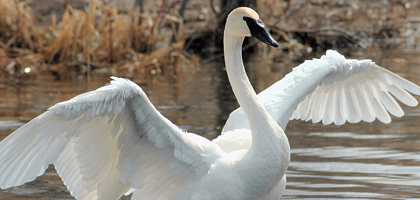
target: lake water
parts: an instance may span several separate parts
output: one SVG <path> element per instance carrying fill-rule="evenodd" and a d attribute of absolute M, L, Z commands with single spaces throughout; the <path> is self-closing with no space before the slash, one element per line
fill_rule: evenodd
<path fill-rule="evenodd" d="M 370 123 L 346 124 L 341 126 L 316 124 L 298 121 L 291 121 L 286 130 L 292 149 L 291 163 L 287 173 L 288 181 L 284 199 L 420 199 L 420 105 L 414 108 L 403 106 L 406 115 L 401 118 L 393 118 L 391 124 L 383 124 L 377 121 Z M 202 65 L 193 69 L 182 69 L 157 75 L 144 74 L 132 75 L 132 79 L 142 87 L 156 107 L 169 119 L 187 131 L 214 138 L 219 134 L 228 115 L 237 105 L 227 80 L 223 63 L 214 62 Z M 72 74 L 59 80 L 49 73 L 35 76 L 30 75 L 17 78 L 1 76 L 0 87 L 0 139 L 5 137 L 29 120 L 40 114 L 55 103 L 69 99 L 80 93 L 97 88 L 109 82 L 109 77 L 101 74 L 93 75 L 89 83 L 84 75 Z M 380 65 L 420 85 L 420 49 L 410 46 L 395 46 L 391 48 L 382 49 L 377 47 L 355 51 L 343 50 L 339 52 L 352 52 L 346 57 L 361 59 L 368 58 Z M 52 167 L 44 175 L 25 185 L 0 191 L 0 199 L 73 199 Z M 303 59 L 275 58 L 277 59 L 264 61 L 265 55 L 251 55 L 246 64 L 250 79 L 258 92 L 280 79 L 294 67 L 303 62 Z M 318 57 L 321 55 L 311 55 L 311 57 Z"/>

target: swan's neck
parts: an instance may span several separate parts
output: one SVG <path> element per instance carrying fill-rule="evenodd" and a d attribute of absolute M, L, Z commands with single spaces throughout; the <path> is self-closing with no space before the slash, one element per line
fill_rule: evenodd
<path fill-rule="evenodd" d="M 232 87 L 234 93 L 241 107 L 244 111 L 248 117 L 252 129 L 256 128 L 253 127 L 256 123 L 253 121 L 257 118 L 251 116 L 256 115 L 266 118 L 268 114 L 267 113 L 260 103 L 254 90 L 246 74 L 244 66 L 242 60 L 242 54 L 241 50 L 244 37 L 230 37 L 225 35 L 224 47 L 226 68 L 229 80 Z"/>
<path fill-rule="evenodd" d="M 249 80 L 244 67 L 242 60 L 242 54 L 241 50 L 244 37 L 230 37 L 225 34 L 224 39 L 224 47 L 226 68 L 229 80 L 232 87 L 234 93 L 241 107 L 244 111 L 249 121 L 253 135 L 253 140 L 258 139 L 260 135 L 254 134 L 259 132 L 260 127 L 265 127 L 271 123 L 270 128 L 275 128 L 277 127 L 272 127 L 277 125 L 262 105 L 258 99 L 256 94 Z"/>
<path fill-rule="evenodd" d="M 237 37 L 231 37 L 231 39 L 225 36 L 225 42 L 224 47 L 225 57 L 226 69 L 229 79 L 229 81 L 232 86 L 233 91 L 240 105 L 247 115 L 250 121 L 251 126 L 256 123 L 251 122 L 255 118 L 250 116 L 255 113 L 262 114 L 265 112 L 258 100 L 254 90 L 246 74 L 244 66 L 242 60 L 242 46 L 243 38 Z"/>
<path fill-rule="evenodd" d="M 230 36 L 225 31 L 224 40 L 224 47 L 226 68 L 229 80 L 232 86 L 233 91 L 241 107 L 244 111 L 249 121 L 252 134 L 252 145 L 250 150 L 256 150 L 263 154 L 267 153 L 272 155 L 273 151 L 280 151 L 289 154 L 289 144 L 286 136 L 283 131 L 268 113 L 258 99 L 256 94 L 246 74 L 242 59 L 242 53 L 241 51 L 244 38 L 240 37 Z M 270 151 L 268 152 L 260 152 L 262 151 Z"/>

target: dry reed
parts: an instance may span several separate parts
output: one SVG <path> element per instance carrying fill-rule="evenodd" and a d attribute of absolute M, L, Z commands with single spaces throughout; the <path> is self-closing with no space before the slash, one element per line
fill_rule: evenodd
<path fill-rule="evenodd" d="M 181 61 L 188 62 L 187 58 L 181 53 L 184 43 L 181 36 L 182 26 L 182 21 L 180 17 L 161 12 L 143 14 L 137 9 L 127 13 L 119 13 L 115 7 L 103 4 L 101 0 L 91 0 L 85 11 L 75 9 L 68 5 L 62 17 L 61 22 L 57 23 L 57 18 L 53 15 L 48 30 L 42 30 L 35 22 L 31 9 L 21 2 L 6 0 L 0 0 L 0 28 L 4 31 L 0 35 L 0 46 L 8 53 L 17 49 L 29 49 L 32 53 L 41 52 L 45 63 L 52 64 L 54 69 L 61 69 L 68 65 L 89 65 L 93 63 L 97 66 L 111 67 L 112 71 L 117 73 L 127 71 L 134 72 L 139 70 L 143 71 L 148 70 L 161 71 L 162 64 L 175 64 Z M 169 29 L 165 32 L 172 32 L 171 36 L 163 36 L 159 35 L 162 28 Z M 63 65 L 58 67 L 55 65 Z"/>
<path fill-rule="evenodd" d="M 26 6 L 23 2 L 21 2 L 10 0 L 0 0 L 0 31 L 1 29 L 0 38 L 0 44 L 1 48 L 6 50 L 12 47 L 25 48 L 29 49 L 35 52 L 38 50 L 43 48 L 48 42 L 42 29 L 35 25 L 35 17 L 32 13 L 30 8 Z"/>

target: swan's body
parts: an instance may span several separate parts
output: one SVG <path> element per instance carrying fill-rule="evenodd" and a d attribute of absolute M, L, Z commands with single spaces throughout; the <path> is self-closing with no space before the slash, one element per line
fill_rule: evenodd
<path fill-rule="evenodd" d="M 117 199 L 126 192 L 133 192 L 132 199 L 280 199 L 286 184 L 285 172 L 289 164 L 290 150 L 287 138 L 283 131 L 290 119 L 321 120 L 325 123 L 334 122 L 340 124 L 346 121 L 355 122 L 362 120 L 371 121 L 377 118 L 385 122 L 390 122 L 387 110 L 398 117 L 404 113 L 387 91 L 389 91 L 404 103 L 412 106 L 417 105 L 417 101 L 403 89 L 420 95 L 420 87 L 368 61 L 347 60 L 336 52 L 330 51 L 320 60 L 307 61 L 283 79 L 263 92 L 257 97 L 249 82 L 242 63 L 241 48 L 244 37 L 252 35 L 273 46 L 278 45 L 265 30 L 263 25 L 254 11 L 248 8 L 238 8 L 228 16 L 224 38 L 225 58 L 229 79 L 241 108 L 232 113 L 220 137 L 212 141 L 197 135 L 184 132 L 160 114 L 151 103 L 141 88 L 129 80 L 116 78 L 108 85 L 93 91 L 82 94 L 68 101 L 59 103 L 17 130 L 0 143 L 0 188 L 6 188 L 22 184 L 32 180 L 44 173 L 48 165 L 52 163 L 72 194 L 78 199 Z M 387 106 L 381 107 L 379 102 L 383 102 Z M 330 103 L 340 100 L 344 103 Z"/>

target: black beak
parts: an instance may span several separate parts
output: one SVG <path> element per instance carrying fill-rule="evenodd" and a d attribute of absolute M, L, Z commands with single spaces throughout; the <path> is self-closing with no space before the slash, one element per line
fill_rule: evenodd
<path fill-rule="evenodd" d="M 279 46 L 276 40 L 275 41 L 266 29 L 264 24 L 259 18 L 258 20 L 248 17 L 244 16 L 243 18 L 246 22 L 248 26 L 252 36 L 258 39 L 264 43 L 268 45 L 270 45 L 274 47 L 278 47 Z"/>

